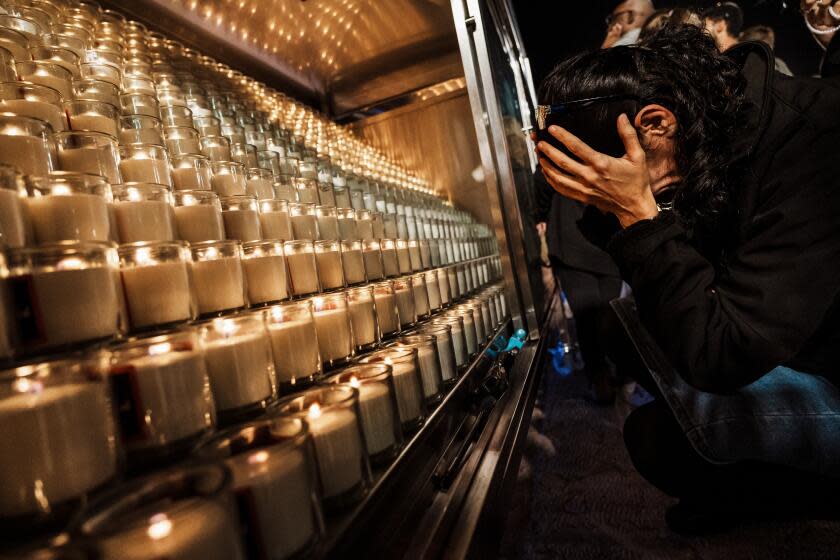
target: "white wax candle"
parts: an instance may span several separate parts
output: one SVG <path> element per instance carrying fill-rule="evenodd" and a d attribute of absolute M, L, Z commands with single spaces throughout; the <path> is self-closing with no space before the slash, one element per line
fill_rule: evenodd
<path fill-rule="evenodd" d="M 213 427 L 215 421 L 212 396 L 202 353 L 197 351 L 184 351 L 137 357 L 113 367 L 109 378 L 113 389 L 115 409 L 119 411 L 123 440 L 129 449 L 135 450 L 159 447 L 194 436 Z"/>
<path fill-rule="evenodd" d="M 394 385 L 400 419 L 403 425 L 418 420 L 422 414 L 422 403 L 423 397 L 421 391 L 421 385 L 418 380 L 417 376 L 417 372 L 413 361 L 405 363 L 396 363 L 392 365 Z"/>
<path fill-rule="evenodd" d="M 264 239 L 292 240 L 294 237 L 292 231 L 292 227 L 290 219 L 287 212 L 278 211 L 260 212 L 260 221 Z"/>
<path fill-rule="evenodd" d="M 90 111 L 69 116 L 70 130 L 100 132 L 111 136 L 115 138 L 119 135 L 119 129 L 118 124 L 113 118 L 94 112 Z"/>
<path fill-rule="evenodd" d="M 482 316 L 480 306 L 473 309 L 474 322 L 477 340 L 477 344 L 480 345 L 483 343 L 486 338 L 488 333 L 485 332 L 485 327 Z"/>
<path fill-rule="evenodd" d="M 353 340 L 351 336 L 348 311 L 345 307 L 337 309 L 327 309 L 319 311 L 315 311 L 314 315 L 320 354 L 322 362 L 326 364 L 330 362 L 347 358 L 353 353 Z"/>
<path fill-rule="evenodd" d="M 16 296 L 20 298 L 24 294 L 29 298 L 28 302 L 17 301 L 18 308 L 25 306 L 30 307 L 33 313 L 25 318 L 37 332 L 33 337 L 32 344 L 38 346 L 53 346 L 103 338 L 117 334 L 121 296 L 117 290 L 118 279 L 114 270 L 104 267 L 89 267 L 91 268 L 37 271 L 27 276 L 14 277 L 12 281 L 22 289 L 15 289 Z"/>
<path fill-rule="evenodd" d="M 179 238 L 192 243 L 211 240 L 221 240 L 225 237 L 221 211 L 214 205 L 202 205 L 176 206 L 174 212 Z"/>
<path fill-rule="evenodd" d="M 336 240 L 340 239 L 338 226 L 338 222 L 335 216 L 318 216 L 317 221 L 320 239 L 325 240 Z"/>
<path fill-rule="evenodd" d="M 379 280 L 385 277 L 385 273 L 381 257 L 380 251 L 373 249 L 363 251 L 364 266 L 367 277 L 370 280 Z"/>
<path fill-rule="evenodd" d="M 11 248 L 18 248 L 23 246 L 26 242 L 26 225 L 24 221 L 24 212 L 22 199 L 17 191 L 6 189 L 0 189 L 0 242 Z"/>
<path fill-rule="evenodd" d="M 455 300 L 459 298 L 461 294 L 458 286 L 455 269 L 449 268 L 446 270 L 447 280 L 449 285 L 449 289 L 452 299 Z"/>
<path fill-rule="evenodd" d="M 19 135 L 12 136 L 0 135 L 0 162 L 15 166 L 24 174 L 42 176 L 49 174 L 52 168 L 52 158 L 47 148 L 45 141 L 38 137 Z"/>
<path fill-rule="evenodd" d="M 211 182 L 211 175 L 209 169 L 198 169 L 191 167 L 179 167 L 171 169 L 171 176 L 175 189 L 180 190 L 200 190 L 207 189 Z"/>
<path fill-rule="evenodd" d="M 304 454 L 298 449 L 279 452 L 269 449 L 243 453 L 225 461 L 233 473 L 233 484 L 240 510 L 246 513 L 244 521 L 248 524 L 250 538 L 260 540 L 252 545 L 261 551 L 269 558 L 286 559 L 298 552 L 314 538 L 316 529 L 312 500 L 312 487 L 307 463 Z"/>
<path fill-rule="evenodd" d="M 418 317 L 428 315 L 430 311 L 428 294 L 425 285 L 418 282 L 413 282 L 413 289 L 415 305 L 415 311 Z"/>
<path fill-rule="evenodd" d="M 205 343 L 205 357 L 209 379 L 217 409 L 219 412 L 238 409 L 271 398 L 273 393 L 272 378 L 274 371 L 273 360 L 268 340 L 262 332 L 254 332 L 215 339 Z"/>
<path fill-rule="evenodd" d="M 445 305 L 449 304 L 450 300 L 450 294 L 449 285 L 445 271 L 439 271 L 437 276 L 438 288 L 440 295 L 441 304 Z"/>
<path fill-rule="evenodd" d="M 375 292 L 374 296 L 379 326 L 383 336 L 398 331 L 399 325 L 396 308 L 395 295 L 388 293 L 379 293 Z"/>
<path fill-rule="evenodd" d="M 431 310 L 438 310 L 441 306 L 441 296 L 438 284 L 436 278 L 432 277 L 432 282 L 426 282 L 426 286 L 428 297 L 428 305 Z"/>
<path fill-rule="evenodd" d="M 311 215 L 298 215 L 291 217 L 291 222 L 295 239 L 302 240 L 314 240 L 318 238 L 316 217 Z"/>
<path fill-rule="evenodd" d="M 217 162 L 230 161 L 231 155 L 229 146 L 206 146 L 200 151 L 212 161 Z"/>
<path fill-rule="evenodd" d="M 50 195 L 27 198 L 26 203 L 35 238 L 38 243 L 46 243 L 63 240 L 88 240 L 107 241 L 111 235 L 111 226 L 107 203 L 104 197 L 95 194 L 79 193 L 62 195 Z"/>
<path fill-rule="evenodd" d="M 422 270 L 422 265 L 419 248 L 417 245 L 412 244 L 408 246 L 409 259 L 411 270 L 416 272 Z"/>
<path fill-rule="evenodd" d="M 193 277 L 199 312 L 200 315 L 238 308 L 245 306 L 242 266 L 239 259 L 234 257 L 224 257 L 216 259 L 193 261 Z"/>
<path fill-rule="evenodd" d="M 361 250 L 350 250 L 341 252 L 341 257 L 346 281 L 348 285 L 352 285 L 362 283 L 366 281 L 364 261 Z"/>
<path fill-rule="evenodd" d="M 360 238 L 359 231 L 356 219 L 352 218 L 339 218 L 337 222 L 338 232 L 338 236 L 343 240 L 356 240 Z"/>
<path fill-rule="evenodd" d="M 432 266 L 431 257 L 431 253 L 429 244 L 421 242 L 419 246 L 420 252 L 420 259 L 422 264 L 422 268 L 427 269 Z"/>
<path fill-rule="evenodd" d="M 288 295 L 287 277 L 284 257 L 280 255 L 266 255 L 242 260 L 245 273 L 249 301 L 253 304 L 258 304 L 286 299 Z"/>
<path fill-rule="evenodd" d="M 384 272 L 386 277 L 394 277 L 400 275 L 400 269 L 395 249 L 381 249 Z"/>
<path fill-rule="evenodd" d="M 464 330 L 459 326 L 454 324 L 450 324 L 451 330 L 453 349 L 454 352 L 456 365 L 460 367 L 466 364 L 468 360 L 468 353 L 465 343 Z"/>
<path fill-rule="evenodd" d="M 411 264 L 408 247 L 398 247 L 396 250 L 398 265 L 400 273 L 403 274 L 410 273 L 412 269 Z"/>
<path fill-rule="evenodd" d="M 292 294 L 297 295 L 302 295 L 319 292 L 318 276 L 315 263 L 314 255 L 311 253 L 298 253 L 296 254 L 287 254 L 286 258 L 289 270 L 291 289 Z"/>
<path fill-rule="evenodd" d="M 357 230 L 358 234 L 361 239 L 366 241 L 370 241 L 374 239 L 374 234 L 372 221 L 369 219 L 361 219 L 357 221 Z"/>
<path fill-rule="evenodd" d="M 166 558 L 181 560 L 244 560 L 245 555 L 241 548 L 241 539 L 236 522 L 232 517 L 227 504 L 213 500 L 190 498 L 174 501 L 162 511 L 153 510 L 149 512 L 152 516 L 149 523 L 134 523 L 115 533 L 110 533 L 97 541 L 98 555 L 103 560 L 144 560 Z"/>
<path fill-rule="evenodd" d="M 341 495 L 362 482 L 362 471 L 363 451 L 356 418 L 352 410 L 345 409 L 323 410 L 318 417 L 310 413 L 306 418 L 313 438 L 325 499 Z"/>
<path fill-rule="evenodd" d="M 113 209 L 118 237 L 121 243 L 127 243 L 143 241 L 166 241 L 174 239 L 174 229 L 172 221 L 171 206 L 164 200 L 139 200 L 137 201 L 118 201 L 113 204 Z"/>
<path fill-rule="evenodd" d="M 119 143 L 123 145 L 135 143 L 151 144 L 160 146 L 164 145 L 163 137 L 157 128 L 123 128 L 119 134 Z M 196 188 L 194 187 L 182 187 L 185 188 Z"/>
<path fill-rule="evenodd" d="M 223 197 L 246 194 L 246 183 L 245 178 L 239 175 L 225 173 L 223 174 L 215 174 L 212 178 L 212 186 L 213 190 Z"/>
<path fill-rule="evenodd" d="M 358 384 L 360 413 L 368 454 L 372 456 L 383 452 L 394 446 L 396 442 L 394 429 L 395 421 L 395 415 L 388 385 L 382 382 L 370 382 Z"/>
<path fill-rule="evenodd" d="M 246 183 L 246 190 L 247 194 L 255 196 L 258 200 L 274 198 L 273 184 L 271 180 L 258 177 L 248 179 Z"/>
<path fill-rule="evenodd" d="M 376 342 L 376 312 L 374 306 L 374 299 L 366 300 L 350 301 L 349 306 L 355 344 L 358 347 L 366 347 Z"/>
<path fill-rule="evenodd" d="M 298 380 L 312 376 L 319 372 L 319 351 L 314 321 L 310 320 L 295 320 L 279 323 L 275 322 L 269 323 L 269 330 L 278 381 L 285 384 L 294 383 Z"/>
<path fill-rule="evenodd" d="M 438 357 L 440 361 L 440 368 L 441 376 L 444 381 L 448 381 L 453 379 L 457 376 L 456 361 L 454 351 L 454 343 L 450 336 L 443 334 L 435 335 Z"/>
<path fill-rule="evenodd" d="M 236 239 L 244 242 L 263 239 L 260 224 L 259 215 L 256 210 L 248 209 L 241 210 L 224 210 L 222 213 L 224 221 L 225 231 L 227 239 Z"/>
<path fill-rule="evenodd" d="M 42 387 L 40 381 L 23 378 L 16 383 L 31 383 L 34 387 L 31 391 L 10 396 L 0 400 L 0 481 L 0 512 L 4 517 L 44 512 L 66 500 L 79 497 L 99 486 L 115 476 L 117 465 L 117 451 L 113 424 L 105 384 L 70 384 Z"/>
<path fill-rule="evenodd" d="M 60 169 L 67 171 L 73 171 L 103 176 L 110 184 L 117 184 L 122 182 L 112 146 L 106 145 L 99 147 L 93 147 L 62 149 L 58 151 L 58 161 Z"/>
<path fill-rule="evenodd" d="M 318 272 L 322 288 L 326 290 L 344 287 L 344 282 L 343 271 L 340 251 L 336 250 L 317 252 L 315 254 L 317 262 Z"/>
<path fill-rule="evenodd" d="M 180 321 L 185 321 L 191 319 L 191 293 L 188 266 L 187 262 L 158 262 L 150 265 L 122 267 L 121 272 L 129 319 L 132 327 L 136 329 L 154 325 L 162 325 Z"/>
<path fill-rule="evenodd" d="M 420 374 L 425 397 L 432 397 L 440 393 L 440 386 L 441 374 L 437 354 L 436 347 L 423 345 L 424 346 L 417 346 L 418 354 L 418 361 L 420 368 Z"/>
<path fill-rule="evenodd" d="M 198 138 L 186 136 L 182 138 L 175 138 L 171 137 L 166 139 L 166 146 L 170 154 L 174 155 L 191 154 L 200 154 L 201 152 L 200 144 Z"/>
<path fill-rule="evenodd" d="M 477 352 L 479 342 L 474 321 L 470 312 L 462 316 L 464 323 L 464 332 L 467 350 L 468 354 L 471 356 Z"/>
<path fill-rule="evenodd" d="M 170 169 L 168 163 L 164 160 L 144 158 L 142 159 L 121 159 L 119 166 L 121 175 L 124 182 L 137 182 L 154 183 L 171 186 Z"/>
<path fill-rule="evenodd" d="M 66 116 L 63 110 L 57 105 L 43 101 L 26 99 L 9 99 L 0 101 L 0 112 L 10 112 L 22 116 L 38 119 L 46 122 L 50 124 L 54 132 L 59 132 L 67 129 L 66 120 Z"/>
<path fill-rule="evenodd" d="M 403 326 L 414 323 L 416 319 L 415 314 L 415 304 L 412 292 L 409 288 L 395 289 L 395 297 L 401 326 Z"/>

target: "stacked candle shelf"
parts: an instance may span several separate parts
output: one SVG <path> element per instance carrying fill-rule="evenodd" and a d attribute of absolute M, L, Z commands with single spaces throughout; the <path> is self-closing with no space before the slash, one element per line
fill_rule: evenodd
<path fill-rule="evenodd" d="M 310 552 L 323 534 L 324 517 L 356 504 L 370 488 L 372 469 L 390 463 L 508 316 L 495 241 L 488 228 L 434 196 L 422 181 L 340 127 L 293 100 L 197 52 L 93 3 L 50 0 L 7 0 L 0 8 L 0 360 L 0 530 L 19 558 L 49 546 L 100 558 L 285 558 Z"/>

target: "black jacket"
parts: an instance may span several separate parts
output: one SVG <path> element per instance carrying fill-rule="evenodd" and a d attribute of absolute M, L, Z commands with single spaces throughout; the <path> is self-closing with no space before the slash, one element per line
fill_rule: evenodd
<path fill-rule="evenodd" d="M 592 243 L 583 236 L 577 225 L 583 214 L 585 206 L 581 203 L 560 195 L 546 181 L 539 166 L 534 175 L 535 204 L 534 219 L 537 223 L 546 221 L 547 227 L 546 235 L 550 256 L 564 266 L 603 276 L 619 277 L 619 271 L 612 257 L 605 251 Z"/>
<path fill-rule="evenodd" d="M 613 236 L 608 247 L 633 290 L 642 320 L 688 383 L 706 391 L 724 392 L 750 383 L 780 364 L 800 371 L 822 375 L 840 385 L 840 158 L 840 91 L 812 78 L 787 78 L 773 72 L 773 58 L 768 48 L 754 44 L 746 44 L 728 51 L 741 62 L 747 82 L 747 97 L 752 103 L 747 126 L 736 141 L 735 152 L 748 173 L 742 183 L 733 187 L 732 203 L 738 211 L 729 223 L 731 247 L 725 259 L 705 259 L 671 213 L 663 213 L 656 219 L 642 221 Z"/>

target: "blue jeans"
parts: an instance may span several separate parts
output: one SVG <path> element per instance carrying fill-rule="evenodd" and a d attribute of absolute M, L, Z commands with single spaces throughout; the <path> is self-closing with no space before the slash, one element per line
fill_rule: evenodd
<path fill-rule="evenodd" d="M 767 462 L 831 476 L 840 475 L 840 389 L 822 377 L 804 373 L 780 366 L 749 385 L 727 395 L 711 394 L 695 389 L 678 376 L 671 378 L 656 374 L 652 376 L 694 449 L 707 460 L 718 465 L 748 460 Z"/>

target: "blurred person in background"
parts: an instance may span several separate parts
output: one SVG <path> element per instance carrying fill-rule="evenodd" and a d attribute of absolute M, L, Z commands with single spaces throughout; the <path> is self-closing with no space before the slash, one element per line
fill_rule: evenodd
<path fill-rule="evenodd" d="M 771 50 L 775 50 L 775 32 L 771 27 L 764 25 L 757 25 L 744 29 L 740 37 L 740 42 L 757 41 L 767 44 Z M 776 71 L 788 76 L 794 75 L 787 64 L 780 58 L 776 55 L 775 60 L 775 67 Z"/>
<path fill-rule="evenodd" d="M 821 66 L 820 75 L 824 78 L 832 78 L 837 79 L 840 75 L 840 40 L 835 40 L 840 30 L 840 1 L 832 0 L 801 0 L 800 6 L 806 26 L 822 49 L 826 51 Z"/>
<path fill-rule="evenodd" d="M 654 12 L 654 6 L 651 0 L 625 0 L 617 5 L 607 19 L 607 34 L 601 48 L 610 48 L 616 46 L 632 45 L 637 42 L 643 25 Z"/>
<path fill-rule="evenodd" d="M 719 2 L 702 13 L 706 30 L 712 35 L 720 51 L 723 52 L 739 43 L 739 36 L 743 27 L 744 17 L 742 9 L 735 2 Z"/>
<path fill-rule="evenodd" d="M 670 8 L 658 10 L 651 15 L 645 23 L 640 34 L 639 40 L 642 41 L 651 36 L 664 27 L 668 25 L 688 24 L 703 27 L 703 22 L 699 13 L 689 8 Z"/>

